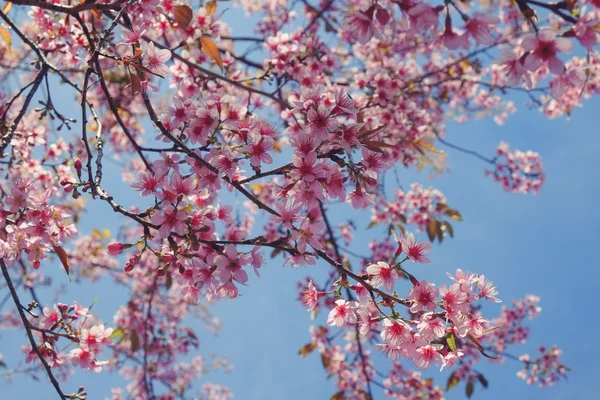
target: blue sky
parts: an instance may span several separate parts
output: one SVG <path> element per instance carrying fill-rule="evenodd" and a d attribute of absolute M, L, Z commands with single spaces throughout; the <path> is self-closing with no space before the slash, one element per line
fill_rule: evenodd
<path fill-rule="evenodd" d="M 598 398 L 596 381 L 600 373 L 596 355 L 597 344 L 595 332 L 599 327 L 594 314 L 600 280 L 595 250 L 600 222 L 598 207 L 600 183 L 596 175 L 600 143 L 595 124 L 600 101 L 592 100 L 574 112 L 571 119 L 548 120 L 536 111 L 527 110 L 524 106 L 502 126 L 495 125 L 491 120 L 473 121 L 463 125 L 449 124 L 447 138 L 450 142 L 490 155 L 501 140 L 507 141 L 513 149 L 531 149 L 541 153 L 548 178 L 539 196 L 529 196 L 508 194 L 497 184 L 483 176 L 485 165 L 473 157 L 448 149 L 451 171 L 440 178 L 428 181 L 425 175 L 403 170 L 399 178 L 405 186 L 416 180 L 438 188 L 447 196 L 450 205 L 461 211 L 464 221 L 455 225 L 455 238 L 433 247 L 431 264 L 414 266 L 411 270 L 419 278 L 444 283 L 445 272 L 461 268 L 484 274 L 496 283 L 505 302 L 529 293 L 541 296 L 542 315 L 530 323 L 532 334 L 529 344 L 511 349 L 514 354 L 534 353 L 538 344 L 559 345 L 564 351 L 564 362 L 572 368 L 568 380 L 548 389 L 530 388 L 514 375 L 521 366 L 509 360 L 502 366 L 483 361 L 481 367 L 491 384 L 486 392 L 476 391 L 474 398 L 496 399 L 515 398 L 572 399 L 594 399 Z M 224 321 L 224 329 L 216 339 L 207 333 L 200 337 L 200 354 L 215 353 L 229 358 L 236 368 L 229 374 L 216 373 L 206 379 L 230 386 L 238 399 L 327 399 L 335 390 L 326 377 L 317 353 L 301 359 L 297 354 L 298 349 L 309 340 L 308 325 L 312 324 L 305 309 L 296 301 L 296 282 L 308 274 L 320 276 L 326 267 L 322 262 L 315 268 L 292 269 L 279 259 L 268 261 L 259 278 L 252 276 L 240 299 L 216 303 L 212 309 Z M 115 308 L 126 296 L 107 281 L 92 285 L 69 286 L 64 302 L 76 300 L 84 305 L 99 297 L 94 311 L 110 324 Z M 90 393 L 90 399 L 100 399 L 110 394 L 110 387 L 120 385 L 123 380 L 115 373 L 89 374 L 77 373 L 65 387 L 65 391 L 74 391 L 83 384 Z M 11 385 L 0 379 L 0 391 L 6 399 L 55 397 L 45 377 L 40 374 L 41 382 L 16 377 Z M 10 365 L 23 357 L 19 347 L 27 341 L 21 331 L 0 332 L 1 351 Z M 117 219 L 104 204 L 90 204 L 95 209 L 83 219 L 82 230 L 87 232 L 93 227 L 114 228 Z M 356 251 L 366 253 L 366 246 L 360 247 L 373 233 L 366 231 L 365 215 L 357 215 Z M 56 264 L 45 267 L 58 283 L 69 284 L 62 270 Z M 349 207 L 340 206 L 340 211 L 333 212 L 334 225 L 347 219 Z M 447 394 L 450 399 L 464 397 L 464 387 L 460 385 Z M 448 375 L 427 371 L 426 376 L 444 377 L 438 384 L 443 385 Z M 487 315 L 496 315 L 499 309 L 492 304 Z M 51 297 L 42 296 L 48 303 Z"/>

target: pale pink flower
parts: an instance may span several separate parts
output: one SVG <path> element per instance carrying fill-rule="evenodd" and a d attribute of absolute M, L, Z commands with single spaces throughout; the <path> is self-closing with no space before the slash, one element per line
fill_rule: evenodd
<path fill-rule="evenodd" d="M 342 22 L 341 29 L 348 33 L 360 43 L 363 45 L 369 42 L 374 36 L 380 40 L 384 40 L 376 26 L 373 18 L 374 16 L 374 6 L 365 11 L 359 10 L 359 11 L 347 14 Z"/>
<path fill-rule="evenodd" d="M 427 310 L 432 311 L 436 309 L 437 305 L 435 302 L 437 298 L 439 291 L 435 287 L 435 286 L 427 281 L 423 280 L 411 289 L 408 298 L 412 305 L 409 310 L 414 313 L 421 310 Z"/>
<path fill-rule="evenodd" d="M 248 263 L 248 257 L 244 255 L 238 254 L 236 247 L 232 244 L 228 244 L 225 249 L 225 254 L 216 256 L 215 263 L 218 268 L 219 277 L 222 283 L 233 279 L 240 283 L 245 284 L 248 279 L 247 273 L 242 268 L 243 265 Z"/>
<path fill-rule="evenodd" d="M 340 299 L 335 302 L 336 306 L 330 312 L 326 323 L 330 326 L 337 326 L 341 328 L 349 324 L 357 324 L 356 303 L 351 301 L 350 302 Z"/>
<path fill-rule="evenodd" d="M 530 35 L 524 38 L 521 45 L 525 51 L 530 52 L 524 57 L 523 65 L 531 71 L 536 71 L 545 63 L 547 63 L 550 71 L 554 74 L 561 75 L 565 69 L 564 63 L 557 57 L 557 52 L 569 52 L 573 50 L 573 45 L 572 41 L 566 38 L 556 38 L 556 32 L 551 28 L 547 27 L 542 29 L 535 35 Z"/>
<path fill-rule="evenodd" d="M 271 164 L 273 162 L 273 158 L 269 153 L 274 147 L 274 141 L 272 137 L 266 136 L 262 136 L 257 132 L 252 132 L 250 136 L 252 140 L 251 144 L 246 146 L 246 150 L 250 156 L 250 164 L 254 167 L 260 167 L 261 163 Z"/>
<path fill-rule="evenodd" d="M 432 363 L 444 366 L 443 365 L 445 360 L 439 350 L 443 349 L 443 345 L 439 344 L 428 344 L 417 349 L 414 360 L 413 360 L 416 367 L 422 369 L 428 369 Z"/>
<path fill-rule="evenodd" d="M 383 341 L 388 342 L 392 346 L 398 346 L 405 342 L 410 340 L 411 334 L 411 327 L 405 322 L 401 320 L 391 319 L 387 318 L 382 321 L 383 328 L 380 335 Z"/>
<path fill-rule="evenodd" d="M 522 62 L 522 58 L 517 55 L 513 50 L 504 48 L 500 50 L 500 57 L 496 61 L 497 64 L 504 65 L 504 69 L 507 74 L 508 81 L 508 85 L 515 86 L 521 83 L 521 81 L 525 81 L 526 87 L 531 88 L 532 86 L 532 81 L 529 73 Z"/>
<path fill-rule="evenodd" d="M 580 68 L 570 68 L 560 75 L 554 77 L 554 78 L 550 83 L 551 93 L 556 99 L 560 99 L 564 94 L 565 90 L 570 89 L 578 89 L 583 88 L 585 81 L 586 77 L 584 69 Z"/>
<path fill-rule="evenodd" d="M 490 29 L 490 25 L 495 25 L 500 23 L 500 19 L 497 17 L 475 12 L 470 19 L 466 22 L 465 27 L 466 32 L 474 39 L 477 44 L 488 46 L 493 43 L 493 38 Z"/>
<path fill-rule="evenodd" d="M 413 233 L 407 233 L 401 240 L 402 250 L 409 259 L 414 262 L 425 263 L 429 263 L 432 261 L 425 256 L 431 249 L 431 243 L 427 242 L 418 242 L 416 241 Z"/>
<path fill-rule="evenodd" d="M 186 212 L 177 210 L 174 206 L 168 205 L 162 210 L 157 210 L 151 220 L 153 224 L 160 226 L 158 233 L 158 238 L 165 238 L 169 236 L 172 231 L 181 235 L 185 234 L 187 230 L 187 226 L 185 222 L 187 218 Z"/>
<path fill-rule="evenodd" d="M 166 49 L 157 49 L 154 44 L 154 42 L 149 42 L 144 55 L 145 66 L 151 71 L 155 74 L 163 77 L 168 74 L 169 70 L 165 63 L 167 61 L 171 58 L 171 54 L 170 50 Z"/>
<path fill-rule="evenodd" d="M 307 285 L 304 289 L 301 296 L 301 300 L 303 304 L 307 307 L 307 311 L 312 311 L 316 307 L 318 303 L 319 293 L 315 287 L 312 281 L 309 281 Z"/>
<path fill-rule="evenodd" d="M 308 111 L 307 117 L 308 121 L 306 127 L 309 133 L 320 139 L 326 139 L 329 133 L 335 131 L 338 126 L 334 116 L 331 113 L 325 106 L 319 105 L 317 110 L 312 109 Z"/>
<path fill-rule="evenodd" d="M 499 293 L 496 288 L 490 280 L 486 281 L 484 275 L 480 275 L 477 281 L 477 286 L 479 290 L 479 298 L 485 298 L 490 301 L 498 303 L 502 301 L 495 296 Z"/>
<path fill-rule="evenodd" d="M 424 338 L 429 341 L 433 341 L 440 338 L 444 337 L 446 334 L 446 326 L 443 321 L 436 317 L 433 312 L 427 312 L 421 316 L 419 324 L 417 326 L 420 335 Z"/>
<path fill-rule="evenodd" d="M 395 268 L 384 262 L 380 261 L 375 264 L 371 264 L 366 268 L 367 273 L 371 276 L 370 279 L 371 284 L 376 288 L 383 286 L 385 286 L 386 290 L 391 292 L 393 290 L 395 281 L 399 278 L 398 272 Z"/>

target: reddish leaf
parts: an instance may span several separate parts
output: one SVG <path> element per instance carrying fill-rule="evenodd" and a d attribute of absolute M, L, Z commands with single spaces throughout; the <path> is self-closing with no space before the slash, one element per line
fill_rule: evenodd
<path fill-rule="evenodd" d="M 132 91 L 134 95 L 140 92 L 141 88 L 141 82 L 140 78 L 136 75 L 134 74 L 130 74 L 130 81 L 132 89 Z"/>
<path fill-rule="evenodd" d="M 179 5 L 174 7 L 174 14 L 175 20 L 180 27 L 184 29 L 188 27 L 192 20 L 193 16 L 193 11 L 189 6 L 185 5 Z"/>
<path fill-rule="evenodd" d="M 54 249 L 54 250 L 59 258 L 69 278 L 71 281 L 69 265 L 68 256 L 66 252 L 62 247 L 58 245 L 51 239 L 50 238 L 50 242 Z"/>
<path fill-rule="evenodd" d="M 471 332 L 470 334 L 469 332 L 468 337 L 470 340 L 475 346 L 478 349 L 481 354 L 487 358 L 494 359 L 498 359 L 498 357 L 497 356 L 493 356 L 486 354 L 484 347 L 483 347 Z"/>

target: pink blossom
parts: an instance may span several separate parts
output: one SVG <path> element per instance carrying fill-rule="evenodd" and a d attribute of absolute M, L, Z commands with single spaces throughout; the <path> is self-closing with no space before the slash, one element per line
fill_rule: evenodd
<path fill-rule="evenodd" d="M 532 81 L 528 71 L 523 64 L 522 59 L 513 51 L 509 49 L 500 49 L 500 57 L 496 61 L 496 63 L 503 65 L 508 78 L 508 84 L 511 86 L 515 86 L 519 84 L 524 80 L 526 87 L 531 88 L 532 86 Z"/>
<path fill-rule="evenodd" d="M 493 43 L 493 37 L 490 31 L 490 26 L 495 25 L 500 23 L 500 18 L 476 12 L 468 20 L 465 25 L 466 32 L 474 39 L 477 44 L 488 46 Z"/>
<path fill-rule="evenodd" d="M 424 369 L 428 369 L 432 363 L 443 366 L 444 362 L 444 358 L 439 351 L 444 347 L 440 344 L 430 344 L 418 348 L 414 359 L 414 363 L 417 368 Z"/>
<path fill-rule="evenodd" d="M 387 291 L 393 291 L 395 281 L 399 278 L 398 271 L 393 267 L 382 261 L 375 264 L 371 264 L 366 268 L 367 272 L 370 276 L 370 281 L 373 286 L 378 288 L 384 285 Z"/>
<path fill-rule="evenodd" d="M 356 303 L 351 301 L 350 302 L 340 299 L 335 302 L 336 306 L 330 312 L 326 323 L 330 326 L 337 326 L 341 328 L 345 327 L 348 324 L 356 324 L 358 319 L 355 308 L 356 308 Z"/>
<path fill-rule="evenodd" d="M 374 36 L 379 39 L 384 40 L 374 22 L 374 6 L 365 11 L 360 10 L 346 15 L 342 23 L 342 29 L 356 39 L 360 44 L 364 45 L 370 41 Z M 381 16 L 380 19 L 385 22 L 385 16 Z"/>
<path fill-rule="evenodd" d="M 382 322 L 383 328 L 381 331 L 381 336 L 382 340 L 388 343 L 392 346 L 399 346 L 406 341 L 410 340 L 411 334 L 411 328 L 408 324 L 401 320 L 385 318 Z"/>
<path fill-rule="evenodd" d="M 338 126 L 334 116 L 332 116 L 330 110 L 320 104 L 316 110 L 313 109 L 309 110 L 307 115 L 308 121 L 306 127 L 309 133 L 322 140 L 326 139 L 329 133 L 335 131 Z"/>
<path fill-rule="evenodd" d="M 154 42 L 150 41 L 146 48 L 144 56 L 145 66 L 151 71 L 157 75 L 165 77 L 169 72 L 169 70 L 165 63 L 167 61 L 171 58 L 171 54 L 170 50 L 166 49 L 157 49 L 154 44 Z"/>
<path fill-rule="evenodd" d="M 401 238 L 402 250 L 409 259 L 414 262 L 425 263 L 429 263 L 432 261 L 425 256 L 431 249 L 431 243 L 427 242 L 418 242 L 416 241 L 413 233 L 408 233 Z"/>
<path fill-rule="evenodd" d="M 230 243 L 225 249 L 225 254 L 216 256 L 215 262 L 218 268 L 219 277 L 223 283 L 233 279 L 240 283 L 245 284 L 248 279 L 247 273 L 242 269 L 242 265 L 248 264 L 248 256 L 238 254 L 236 247 Z"/>
<path fill-rule="evenodd" d="M 312 311 L 316 307 L 318 303 L 319 293 L 314 286 L 312 281 L 309 281 L 307 285 L 304 289 L 301 296 L 301 300 L 303 304 L 307 307 L 307 311 Z"/>
<path fill-rule="evenodd" d="M 532 71 L 536 71 L 545 63 L 547 63 L 550 71 L 554 74 L 558 75 L 563 73 L 565 69 L 564 63 L 557 57 L 557 52 L 569 52 L 573 50 L 573 45 L 572 41 L 566 38 L 556 38 L 556 32 L 551 28 L 543 28 L 535 35 L 530 35 L 524 38 L 521 44 L 524 50 L 529 52 L 524 58 L 523 66 Z"/>
<path fill-rule="evenodd" d="M 410 290 L 408 298 L 412 305 L 409 310 L 414 313 L 421 310 L 425 309 L 431 311 L 435 310 L 437 306 L 436 301 L 439 292 L 434 285 L 424 280 L 415 286 Z"/>

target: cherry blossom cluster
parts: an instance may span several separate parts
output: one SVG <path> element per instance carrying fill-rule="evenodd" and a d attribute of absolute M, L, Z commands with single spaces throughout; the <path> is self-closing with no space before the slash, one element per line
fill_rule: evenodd
<path fill-rule="evenodd" d="M 61 368 L 67 360 L 72 366 L 82 368 L 88 371 L 100 372 L 108 362 L 98 360 L 99 354 L 112 343 L 111 336 L 113 329 L 95 322 L 95 318 L 89 313 L 89 309 L 75 303 L 71 306 L 59 303 L 52 308 L 44 307 L 42 316 L 35 315 L 38 320 L 30 322 L 32 329 L 36 332 L 38 339 L 37 349 L 33 349 L 30 345 L 22 345 L 22 350 L 26 355 L 26 363 L 34 362 L 39 363 L 38 353 L 42 354 L 47 363 L 52 367 Z M 76 347 L 72 349 L 67 353 L 62 352 L 59 348 L 64 345 L 65 339 L 76 343 Z"/>
<path fill-rule="evenodd" d="M 511 193 L 538 193 L 545 177 L 538 153 L 513 151 L 502 142 L 493 160 L 453 144 L 447 123 L 490 117 L 500 125 L 519 108 L 509 94 L 519 91 L 547 117 L 569 116 L 600 88 L 597 26 L 600 14 L 598 1 L 546 3 L 528 0 L 475 6 L 455 0 L 422 2 L 417 0 L 235 1 L 256 25 L 253 33 L 240 36 L 233 10 L 214 0 L 195 5 L 167 0 L 121 0 L 75 4 L 65 0 L 45 2 L 14 0 L 0 10 L 0 256 L 2 272 L 17 311 L 5 312 L 2 327 L 22 326 L 42 343 L 37 349 L 59 375 L 71 364 L 90 370 L 104 369 L 97 356 L 104 347 L 111 352 L 107 362 L 127 379 L 126 387 L 113 389 L 113 399 L 185 397 L 218 399 L 233 397 L 227 386 L 210 382 L 194 385 L 211 370 L 232 368 L 226 359 L 198 356 L 199 334 L 188 326 L 188 318 L 199 318 L 210 333 L 222 327 L 204 303 L 237 298 L 270 255 L 282 265 L 329 267 L 324 284 L 311 279 L 301 285 L 300 298 L 314 317 L 327 313 L 326 326 L 311 328 L 311 342 L 301 350 L 302 356 L 318 348 L 326 371 L 336 378 L 337 398 L 366 398 L 377 381 L 390 398 L 442 398 L 441 388 L 412 369 L 439 366 L 450 373 L 448 388 L 458 383 L 488 385 L 475 366 L 483 357 L 507 357 L 506 348 L 529 339 L 525 320 L 539 313 L 538 299 L 532 295 L 504 309 L 496 320 L 485 317 L 476 300 L 498 301 L 494 285 L 484 276 L 458 270 L 448 286 L 419 279 L 409 266 L 427 263 L 431 242 L 453 235 L 451 222 L 463 219 L 439 190 L 415 183 L 403 189 L 401 168 L 427 169 L 437 175 L 448 170 L 446 148 L 461 151 L 493 165 L 487 173 Z M 51 308 L 20 301 L 53 282 L 44 264 L 56 258 L 74 282 L 110 280 L 130 297 L 114 314 L 111 332 L 77 305 Z M 552 349 L 537 360 L 522 359 L 527 382 L 548 385 L 568 370 L 556 359 L 560 350 Z M 333 220 L 362 210 L 373 217 L 364 257 L 356 244 L 354 222 Z M 96 208 L 118 214 L 123 224 L 83 232 L 78 225 L 82 216 L 96 215 Z M 391 368 L 383 374 L 376 363 L 378 349 L 390 358 Z M 77 344 L 68 354 L 57 351 L 56 343 L 65 339 Z M 31 317 L 40 308 L 44 316 L 30 321 L 17 313 L 26 309 Z M 428 233 L 429 241 L 418 241 L 408 228 Z M 30 362 L 41 356 L 33 349 L 26 350 Z M 361 269 L 353 269 L 351 259 L 359 257 Z M 59 82 L 68 94 L 54 92 Z M 132 201 L 122 188 L 138 194 Z M 26 11 L 17 18 L 11 8 Z M 72 96 L 74 108 L 62 100 Z M 71 397 L 86 397 L 82 389 Z"/>
<path fill-rule="evenodd" d="M 418 230 L 425 230 L 429 222 L 433 219 L 442 219 L 448 210 L 447 200 L 443 193 L 432 187 L 426 188 L 422 185 L 418 183 L 413 183 L 407 191 L 400 189 L 395 190 L 395 197 L 393 201 L 388 200 L 384 200 L 373 208 L 372 224 L 380 224 L 404 222 L 405 224 L 416 225 Z"/>
<path fill-rule="evenodd" d="M 523 152 L 518 150 L 511 153 L 508 144 L 503 142 L 498 145 L 496 155 L 494 162 L 495 169 L 492 171 L 486 169 L 486 175 L 491 176 L 494 180 L 502 185 L 505 190 L 515 193 L 529 193 L 538 194 L 545 179 L 542 162 L 539 154 L 531 151 Z"/>
<path fill-rule="evenodd" d="M 518 377 L 524 380 L 531 385 L 537 384 L 541 387 L 551 386 L 558 381 L 565 378 L 569 368 L 564 365 L 561 360 L 562 352 L 556 345 L 548 349 L 542 346 L 538 350 L 540 356 L 536 359 L 532 360 L 528 354 L 520 356 L 519 360 L 523 362 L 525 366 L 522 370 L 517 373 Z"/>

